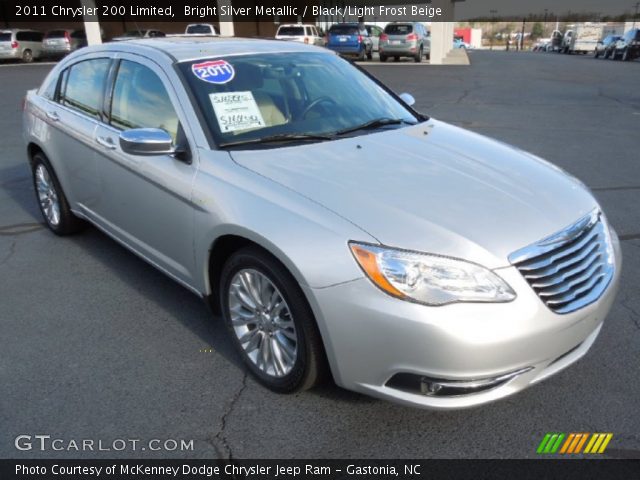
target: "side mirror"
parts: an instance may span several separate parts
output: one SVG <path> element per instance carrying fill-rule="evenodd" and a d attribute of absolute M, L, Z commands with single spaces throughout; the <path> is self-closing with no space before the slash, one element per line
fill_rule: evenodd
<path fill-rule="evenodd" d="M 398 96 L 407 104 L 407 105 L 412 106 L 415 104 L 415 99 L 411 94 L 407 93 L 403 93 Z"/>
<path fill-rule="evenodd" d="M 123 152 L 133 155 L 147 156 L 162 155 L 170 155 L 178 153 L 177 149 L 174 147 L 171 135 L 164 130 L 155 128 L 140 128 L 123 131 L 119 137 L 120 146 Z"/>

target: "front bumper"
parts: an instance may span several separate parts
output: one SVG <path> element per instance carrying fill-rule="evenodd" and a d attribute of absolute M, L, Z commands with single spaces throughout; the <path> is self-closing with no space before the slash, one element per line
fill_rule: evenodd
<path fill-rule="evenodd" d="M 563 369 L 583 356 L 593 344 L 610 309 L 618 289 L 621 265 L 621 256 L 619 243 L 615 234 L 613 240 L 616 263 L 615 273 L 608 287 L 596 302 L 570 314 L 558 315 L 547 308 L 514 266 L 496 270 L 518 294 L 517 299 L 508 303 L 461 303 L 438 307 L 429 307 L 396 299 L 384 294 L 365 278 L 322 289 L 304 288 L 316 316 L 336 383 L 348 389 L 409 405 L 435 409 L 458 409 L 483 404 L 511 395 Z M 434 396 L 398 388 L 390 380 L 400 374 L 450 381 L 473 381 L 498 377 L 518 371 L 523 371 L 492 388 L 464 395 Z"/>

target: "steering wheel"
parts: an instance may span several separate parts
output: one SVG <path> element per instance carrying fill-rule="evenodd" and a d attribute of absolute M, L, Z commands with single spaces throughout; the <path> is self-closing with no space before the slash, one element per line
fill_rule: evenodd
<path fill-rule="evenodd" d="M 327 96 L 321 96 L 310 103 L 304 110 L 301 114 L 299 118 L 305 118 L 307 114 L 319 105 L 323 103 L 329 104 L 333 106 L 337 106 L 337 103 L 331 98 Z"/>

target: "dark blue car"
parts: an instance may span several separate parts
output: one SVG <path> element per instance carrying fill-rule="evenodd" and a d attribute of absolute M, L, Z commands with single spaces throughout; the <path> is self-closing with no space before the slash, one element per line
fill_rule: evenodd
<path fill-rule="evenodd" d="M 343 23 L 341 24 L 335 24 L 331 26 L 328 33 L 327 48 L 345 56 L 354 56 L 361 60 L 367 59 L 372 60 L 373 43 L 365 27 L 361 26 L 357 23 Z"/>

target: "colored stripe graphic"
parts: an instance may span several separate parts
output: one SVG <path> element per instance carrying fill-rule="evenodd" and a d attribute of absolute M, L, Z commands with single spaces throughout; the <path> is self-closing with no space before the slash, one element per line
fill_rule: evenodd
<path fill-rule="evenodd" d="M 556 453 L 562 442 L 565 437 L 565 433 L 547 433 L 538 447 L 537 452 L 539 454 L 551 454 Z"/>
<path fill-rule="evenodd" d="M 536 450 L 537 454 L 578 454 L 582 453 L 589 454 L 602 454 L 607 447 L 613 436 L 613 433 L 570 433 L 568 434 L 551 432 L 546 434 Z M 583 450 L 585 443 L 587 447 Z"/>

